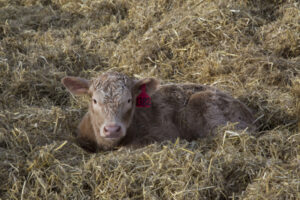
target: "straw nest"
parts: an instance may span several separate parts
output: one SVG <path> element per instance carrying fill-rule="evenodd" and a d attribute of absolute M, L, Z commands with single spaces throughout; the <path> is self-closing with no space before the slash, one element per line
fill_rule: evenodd
<path fill-rule="evenodd" d="M 235 1 L 229 0 L 204 1 L 190 0 L 151 0 L 147 1 L 129 0 L 0 0 L 0 199 L 300 199 L 300 136 L 299 132 L 300 96 L 300 5 L 298 1 L 262 0 Z M 254 110 L 260 129 L 254 137 L 242 131 L 236 131 L 229 125 L 219 129 L 217 137 L 190 142 L 182 141 L 158 143 L 138 149 L 120 148 L 114 151 L 89 154 L 75 144 L 73 131 L 86 110 L 85 98 L 74 98 L 66 92 L 59 80 L 66 74 L 90 78 L 106 70 L 113 70 L 137 77 L 156 77 L 167 82 L 190 82 L 212 85 L 228 92 L 245 103 Z"/>

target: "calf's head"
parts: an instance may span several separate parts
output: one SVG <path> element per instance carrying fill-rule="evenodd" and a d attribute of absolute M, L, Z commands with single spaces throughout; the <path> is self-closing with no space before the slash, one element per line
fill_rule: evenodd
<path fill-rule="evenodd" d="M 109 72 L 110 73 L 105 73 L 91 80 L 87 80 L 82 78 L 68 76 L 62 79 L 63 84 L 72 94 L 79 95 L 89 95 L 90 99 L 89 107 L 89 111 L 92 127 L 98 144 L 105 142 L 112 144 L 119 142 L 126 134 L 127 129 L 130 125 L 135 111 L 136 98 L 140 92 L 143 85 L 146 85 L 146 92 L 150 95 L 158 88 L 158 81 L 152 78 L 147 78 L 140 80 L 136 80 L 122 74 Z"/>

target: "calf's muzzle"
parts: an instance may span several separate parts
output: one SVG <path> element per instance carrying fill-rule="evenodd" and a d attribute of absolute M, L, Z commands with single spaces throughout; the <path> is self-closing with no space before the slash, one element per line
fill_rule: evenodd
<path fill-rule="evenodd" d="M 110 138 L 116 138 L 121 137 L 121 126 L 117 125 L 107 125 L 109 126 L 104 126 L 103 130 L 104 128 L 103 132 L 105 136 L 105 137 Z"/>

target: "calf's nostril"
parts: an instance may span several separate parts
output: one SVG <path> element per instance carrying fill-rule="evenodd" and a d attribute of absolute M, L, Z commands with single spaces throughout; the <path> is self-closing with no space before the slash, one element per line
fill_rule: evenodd
<path fill-rule="evenodd" d="M 104 132 L 108 132 L 107 128 L 105 126 L 104 128 Z"/>

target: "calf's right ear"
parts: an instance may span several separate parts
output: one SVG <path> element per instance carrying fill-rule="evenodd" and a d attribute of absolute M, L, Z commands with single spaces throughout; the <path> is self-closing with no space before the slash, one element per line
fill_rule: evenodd
<path fill-rule="evenodd" d="M 90 85 L 90 81 L 82 78 L 76 77 L 66 76 L 68 77 L 64 77 L 61 81 L 64 86 L 73 94 L 78 95 L 88 94 L 89 89 Z"/>
<path fill-rule="evenodd" d="M 144 85 L 147 87 L 145 88 L 147 93 L 151 96 L 157 89 L 159 85 L 159 81 L 153 78 L 144 78 L 146 79 L 139 80 L 136 82 L 133 88 L 133 90 L 134 94 L 138 95 L 138 94 L 141 90 L 141 86 Z"/>

